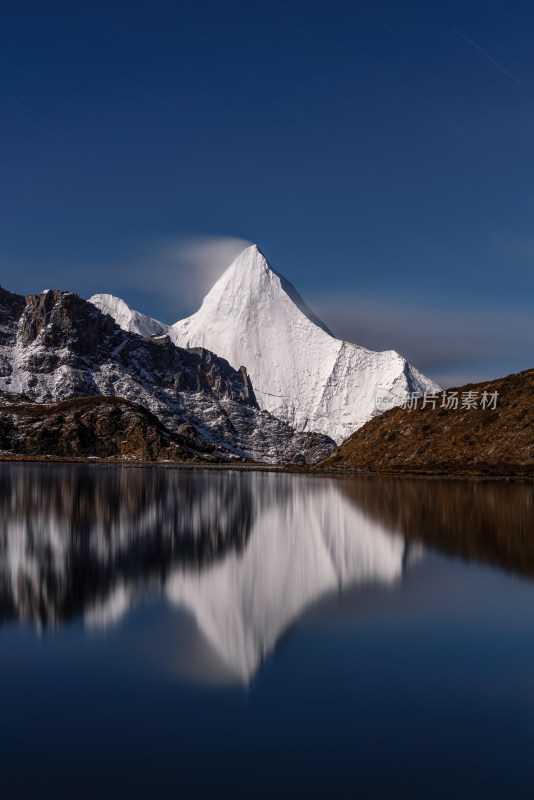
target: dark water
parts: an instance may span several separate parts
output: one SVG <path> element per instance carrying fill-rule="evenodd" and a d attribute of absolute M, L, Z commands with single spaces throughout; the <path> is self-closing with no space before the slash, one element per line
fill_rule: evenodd
<path fill-rule="evenodd" d="M 530 483 L 381 479 L 332 479 L 297 475 L 16 464 L 0 466 L 0 790 L 3 797 L 214 797 L 405 797 L 410 798 L 533 797 L 534 784 L 534 489 Z"/>

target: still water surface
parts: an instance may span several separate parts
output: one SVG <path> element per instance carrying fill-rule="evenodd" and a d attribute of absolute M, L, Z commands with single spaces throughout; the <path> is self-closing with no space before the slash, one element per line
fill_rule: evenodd
<path fill-rule="evenodd" d="M 339 478 L 247 472 L 104 468 L 100 466 L 5 464 L 0 465 L 0 778 L 3 797 L 512 797 L 533 797 L 534 778 L 534 486 L 526 483 L 380 478 Z"/>

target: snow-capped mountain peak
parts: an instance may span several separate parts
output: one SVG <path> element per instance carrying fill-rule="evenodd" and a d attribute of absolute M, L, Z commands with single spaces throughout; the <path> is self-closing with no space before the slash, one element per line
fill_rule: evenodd
<path fill-rule="evenodd" d="M 248 310 L 254 311 L 256 305 L 267 306 L 280 305 L 286 309 L 286 314 L 302 314 L 314 325 L 319 327 L 328 334 L 332 335 L 326 326 L 306 304 L 298 292 L 288 280 L 274 270 L 263 253 L 257 245 L 253 244 L 242 251 L 218 280 L 203 300 L 201 310 L 210 314 L 215 313 L 221 318 L 231 319 L 235 313 L 242 318 L 247 315 Z M 180 322 L 171 327 L 171 337 L 175 331 L 179 336 L 183 326 L 196 315 Z"/>
<path fill-rule="evenodd" d="M 111 315 L 121 327 L 144 336 L 166 333 L 177 346 L 184 348 L 202 347 L 225 359 L 236 369 L 244 365 L 251 380 L 259 406 L 299 431 L 324 433 L 339 443 L 381 411 L 377 406 L 377 391 L 389 393 L 390 404 L 400 404 L 411 391 L 432 392 L 440 389 L 393 350 L 376 352 L 336 338 L 307 305 L 292 284 L 271 266 L 257 245 L 250 245 L 238 255 L 205 297 L 200 308 L 195 314 L 168 327 L 136 312 L 120 300 L 109 295 L 97 295 L 90 299 L 101 310 Z"/>
<path fill-rule="evenodd" d="M 209 292 L 197 313 L 169 328 L 169 336 L 181 347 L 203 347 L 219 354 L 236 367 L 245 366 L 251 379 L 259 405 L 299 430 L 323 432 L 340 442 L 377 413 L 376 394 L 378 389 L 390 391 L 394 401 L 400 403 L 410 391 L 435 391 L 438 387 L 412 367 L 394 351 L 374 352 L 336 338 L 306 304 L 294 287 L 281 275 L 272 268 L 259 248 L 253 245 L 243 250 Z"/>

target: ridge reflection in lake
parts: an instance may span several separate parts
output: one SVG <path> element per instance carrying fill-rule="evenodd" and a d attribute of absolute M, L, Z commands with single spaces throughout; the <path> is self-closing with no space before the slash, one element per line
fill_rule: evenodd
<path fill-rule="evenodd" d="M 112 797 L 353 797 L 356 788 L 363 797 L 530 797 L 534 771 L 531 756 L 534 726 L 534 509 L 532 484 L 488 481 L 331 477 L 242 472 L 5 463 L 0 465 L 0 744 L 5 796 Z"/>
<path fill-rule="evenodd" d="M 369 582 L 391 583 L 400 577 L 408 553 L 403 539 L 372 519 L 340 491 L 335 482 L 272 474 L 225 472 L 201 473 L 151 469 L 102 469 L 87 467 L 17 467 L 3 467 L 0 484 L 0 501 L 5 510 L 0 525 L 0 615 L 32 620 L 39 626 L 57 624 L 83 612 L 88 627 L 104 627 L 118 620 L 148 588 L 162 592 L 174 604 L 188 609 L 221 659 L 240 679 L 248 680 L 285 630 L 309 605 L 327 593 Z"/>

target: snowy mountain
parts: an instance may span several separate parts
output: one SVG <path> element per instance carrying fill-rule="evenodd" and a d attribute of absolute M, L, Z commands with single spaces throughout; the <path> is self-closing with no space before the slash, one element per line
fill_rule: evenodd
<path fill-rule="evenodd" d="M 261 251 L 254 245 L 242 251 L 208 294 L 196 314 L 172 326 L 170 333 L 172 340 L 183 347 L 201 346 L 215 351 L 235 366 L 245 365 L 253 383 L 259 405 L 299 430 L 323 432 L 339 443 L 377 413 L 375 399 L 377 388 L 388 390 L 399 403 L 411 391 L 433 391 L 439 388 L 410 365 L 394 351 L 375 352 L 335 338 L 321 321 L 311 312 L 293 286 L 282 276 L 272 269 Z"/>
<path fill-rule="evenodd" d="M 142 406 L 154 414 L 170 432 L 209 444 L 220 458 L 229 458 L 233 454 L 267 462 L 314 461 L 331 451 L 334 442 L 321 435 L 299 432 L 259 408 L 246 370 L 234 370 L 227 361 L 202 348 L 188 350 L 175 346 L 166 335 L 160 334 L 147 339 L 121 329 L 108 314 L 104 314 L 94 305 L 71 293 L 58 291 L 48 291 L 25 298 L 0 288 L 0 392 L 24 395 L 32 401 L 45 402 L 100 395 L 120 397 Z M 69 427 L 84 427 L 81 419 L 68 418 Z M 94 425 L 104 424 L 95 417 Z"/>
<path fill-rule="evenodd" d="M 180 347 L 203 347 L 215 352 L 237 369 L 244 364 L 251 379 L 259 406 L 298 430 L 323 432 L 339 443 L 377 414 L 376 393 L 379 388 L 390 393 L 394 404 L 398 404 L 412 391 L 435 391 L 439 388 L 394 351 L 375 352 L 336 338 L 308 307 L 293 286 L 271 267 L 260 250 L 253 244 L 239 255 L 206 296 L 198 312 L 170 327 L 167 334 Z M 105 295 L 99 295 L 98 303 L 121 325 L 123 315 L 118 312 L 118 300 L 113 298 L 107 303 Z M 136 321 L 138 332 L 153 324 L 152 320 L 137 314 Z"/>
<path fill-rule="evenodd" d="M 140 313 L 132 308 L 125 302 L 119 298 L 109 294 L 96 294 L 88 300 L 103 312 L 109 314 L 122 329 L 139 335 L 146 338 L 156 335 L 167 333 L 168 326 Z"/>

